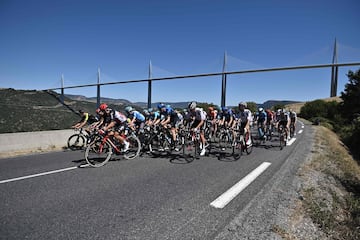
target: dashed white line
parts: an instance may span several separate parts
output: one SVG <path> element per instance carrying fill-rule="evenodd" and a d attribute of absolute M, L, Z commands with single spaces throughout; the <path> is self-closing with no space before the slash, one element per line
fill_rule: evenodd
<path fill-rule="evenodd" d="M 31 178 L 38 177 L 51 174 L 67 171 L 76 169 L 79 167 L 70 167 L 68 168 L 60 169 L 47 172 L 40 173 L 31 175 L 24 176 L 16 178 L 9 179 L 3 180 L 0 181 L 0 184 L 11 182 L 27 179 Z"/>
<path fill-rule="evenodd" d="M 269 162 L 264 162 L 242 179 L 212 202 L 209 204 L 214 207 L 222 209 L 223 208 L 231 201 L 242 191 L 249 185 L 263 172 L 272 164 Z"/>
<path fill-rule="evenodd" d="M 304 131 L 302 130 L 300 130 L 299 129 L 298 134 L 300 134 Z"/>

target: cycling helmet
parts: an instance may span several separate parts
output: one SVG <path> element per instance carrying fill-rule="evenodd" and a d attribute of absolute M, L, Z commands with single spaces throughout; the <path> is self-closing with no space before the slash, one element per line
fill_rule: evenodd
<path fill-rule="evenodd" d="M 107 109 L 108 107 L 108 105 L 104 103 L 102 103 L 99 107 L 99 109 L 103 111 Z"/>
<path fill-rule="evenodd" d="M 153 112 L 153 108 L 149 108 L 148 111 L 149 113 Z"/>
<path fill-rule="evenodd" d="M 224 106 L 224 107 L 221 108 L 222 111 L 227 111 L 228 109 L 228 108 Z"/>
<path fill-rule="evenodd" d="M 127 108 L 126 106 L 124 110 L 128 113 L 129 113 L 134 110 L 133 109 L 131 106 L 127 106 Z"/>
<path fill-rule="evenodd" d="M 165 104 L 161 103 L 160 102 L 157 106 L 157 107 L 159 110 L 166 107 Z"/>
<path fill-rule="evenodd" d="M 261 106 L 258 110 L 259 112 L 263 112 L 264 110 Z"/>
<path fill-rule="evenodd" d="M 247 103 L 245 102 L 241 102 L 237 105 L 240 107 L 240 106 L 244 106 L 246 108 L 247 107 Z"/>
<path fill-rule="evenodd" d="M 188 109 L 192 110 L 196 108 L 196 102 L 194 101 L 190 102 L 188 105 Z"/>
<path fill-rule="evenodd" d="M 212 107 L 208 107 L 209 112 L 210 111 L 214 111 L 214 108 Z"/>

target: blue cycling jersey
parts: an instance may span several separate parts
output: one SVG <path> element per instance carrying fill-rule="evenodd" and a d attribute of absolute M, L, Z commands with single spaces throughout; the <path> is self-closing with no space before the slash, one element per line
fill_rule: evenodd
<path fill-rule="evenodd" d="M 259 112 L 257 120 L 257 122 L 262 123 L 266 121 L 267 119 L 267 114 L 264 112 Z"/>
<path fill-rule="evenodd" d="M 135 121 L 141 122 L 145 121 L 145 116 L 139 112 L 137 111 L 133 111 L 132 114 L 132 118 L 135 118 Z"/>

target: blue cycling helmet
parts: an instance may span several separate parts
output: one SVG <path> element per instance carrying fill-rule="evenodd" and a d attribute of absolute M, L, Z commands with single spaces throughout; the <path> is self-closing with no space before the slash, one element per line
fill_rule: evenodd
<path fill-rule="evenodd" d="M 160 102 L 157 106 L 157 107 L 159 110 L 166 107 L 165 104 L 161 103 Z"/>
<path fill-rule="evenodd" d="M 221 108 L 222 111 L 227 111 L 228 109 L 228 108 L 224 106 L 224 107 Z"/>

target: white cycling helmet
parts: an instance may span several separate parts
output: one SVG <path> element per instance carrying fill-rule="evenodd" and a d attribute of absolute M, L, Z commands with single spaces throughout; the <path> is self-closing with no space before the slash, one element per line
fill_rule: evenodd
<path fill-rule="evenodd" d="M 196 107 L 196 102 L 194 101 L 190 102 L 188 105 L 188 109 L 191 110 L 195 109 Z"/>
<path fill-rule="evenodd" d="M 134 109 L 130 106 L 127 106 L 125 109 L 126 112 L 129 113 Z"/>

